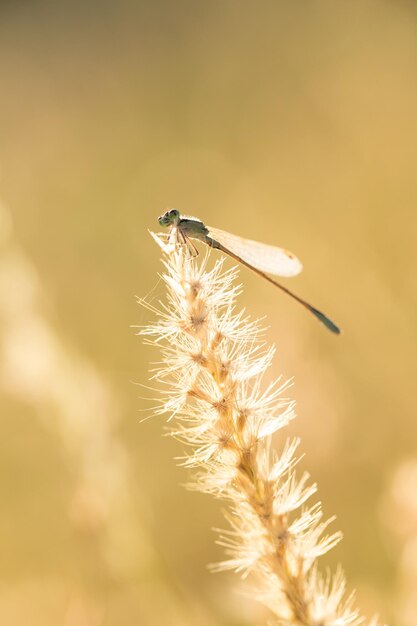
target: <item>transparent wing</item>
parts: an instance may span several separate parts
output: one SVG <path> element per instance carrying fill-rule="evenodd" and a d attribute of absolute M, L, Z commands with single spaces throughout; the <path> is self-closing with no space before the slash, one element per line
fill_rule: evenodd
<path fill-rule="evenodd" d="M 276 247 L 240 237 L 219 229 L 208 227 L 209 232 L 209 236 L 254 267 L 264 272 L 283 277 L 291 277 L 300 273 L 302 269 L 302 264 L 294 254 L 282 248 Z"/>

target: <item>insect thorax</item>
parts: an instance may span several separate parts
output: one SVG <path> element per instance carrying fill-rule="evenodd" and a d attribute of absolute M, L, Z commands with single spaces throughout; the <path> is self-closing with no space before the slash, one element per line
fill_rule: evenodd
<path fill-rule="evenodd" d="M 179 226 L 180 230 L 187 236 L 198 239 L 205 239 L 209 232 L 206 226 L 200 220 L 196 220 L 191 218 L 184 218 L 180 220 Z"/>

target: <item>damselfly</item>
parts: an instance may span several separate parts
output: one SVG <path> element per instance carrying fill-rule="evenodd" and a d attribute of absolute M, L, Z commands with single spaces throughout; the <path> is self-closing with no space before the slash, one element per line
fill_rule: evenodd
<path fill-rule="evenodd" d="M 247 267 L 286 293 L 306 308 L 333 333 L 340 334 L 340 328 L 323 313 L 282 285 L 267 275 L 270 274 L 282 277 L 291 277 L 300 273 L 302 269 L 302 264 L 295 255 L 285 249 L 246 239 L 219 229 L 207 226 L 198 218 L 186 216 L 182 216 L 178 210 L 173 209 L 166 212 L 158 218 L 160 226 L 170 226 L 170 242 L 187 244 L 194 254 L 199 254 L 190 239 L 198 239 L 210 247 L 221 251 Z"/>

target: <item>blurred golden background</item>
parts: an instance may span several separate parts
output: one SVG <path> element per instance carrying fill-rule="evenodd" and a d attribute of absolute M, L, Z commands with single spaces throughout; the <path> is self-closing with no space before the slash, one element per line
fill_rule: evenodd
<path fill-rule="evenodd" d="M 158 350 L 142 345 L 131 325 L 149 322 L 150 313 L 136 305 L 134 295 L 162 298 L 159 252 L 147 232 L 163 209 L 174 206 L 220 228 L 293 250 L 304 261 L 304 274 L 286 284 L 325 311 L 345 329 L 341 338 L 332 336 L 299 306 L 244 269 L 240 274 L 246 288 L 239 301 L 255 316 L 267 315 L 268 339 L 279 345 L 272 375 L 294 376 L 299 417 L 287 431 L 302 436 L 303 465 L 317 482 L 326 515 L 335 514 L 345 539 L 321 566 L 342 563 L 363 612 L 401 626 L 417 625 L 417 432 L 415 383 L 417 359 L 416 305 L 417 5 L 409 1 L 214 1 L 20 2 L 0 4 L 0 355 L 1 411 L 0 624 L 11 626 L 215 625 L 233 626 L 266 623 L 263 607 L 240 597 L 238 577 L 209 574 L 205 565 L 223 557 L 211 528 L 224 525 L 220 503 L 182 488 L 189 476 L 172 459 L 183 451 L 179 443 L 161 437 L 166 423 L 159 417 L 141 422 L 153 393 L 131 383 L 147 384 L 149 363 L 159 358 Z"/>

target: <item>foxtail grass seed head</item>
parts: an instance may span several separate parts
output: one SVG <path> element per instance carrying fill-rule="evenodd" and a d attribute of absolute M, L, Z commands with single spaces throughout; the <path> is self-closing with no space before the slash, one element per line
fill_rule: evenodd
<path fill-rule="evenodd" d="M 157 310 L 144 302 L 157 317 L 155 322 L 139 332 L 160 348 L 162 359 L 153 375 L 163 388 L 161 404 L 155 412 L 167 415 L 172 425 L 171 434 L 185 444 L 188 452 L 180 461 L 194 470 L 190 487 L 228 501 L 227 529 L 219 532 L 218 543 L 224 547 L 227 559 L 211 568 L 215 571 L 231 569 L 247 577 L 254 596 L 270 608 L 279 624 L 301 624 L 307 626 L 356 626 L 365 622 L 353 605 L 353 595 L 345 595 L 345 578 L 340 568 L 334 576 L 319 574 L 316 560 L 336 545 L 341 539 L 341 532 L 327 532 L 332 519 L 324 521 L 320 503 L 309 504 L 317 486 L 310 482 L 308 474 L 297 475 L 296 471 L 298 439 L 287 440 L 280 453 L 271 448 L 271 436 L 295 418 L 294 403 L 287 395 L 290 382 L 280 380 L 265 386 L 263 378 L 274 357 L 274 349 L 265 345 L 260 321 L 251 321 L 244 312 L 236 310 L 236 299 L 241 287 L 236 285 L 237 269 L 225 270 L 221 259 L 216 261 L 212 270 L 207 267 L 207 258 L 193 258 L 184 245 L 165 246 L 162 240 L 153 235 L 164 252 L 164 279 L 167 289 L 167 301 Z"/>

